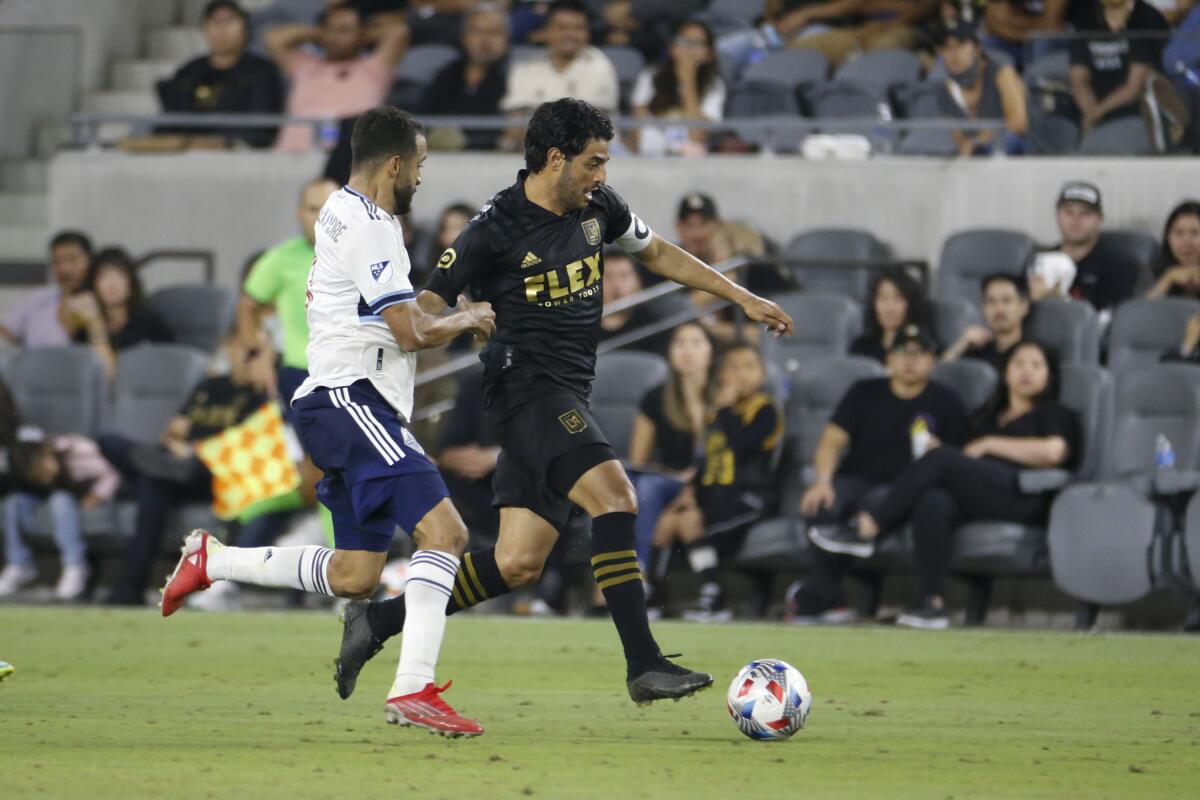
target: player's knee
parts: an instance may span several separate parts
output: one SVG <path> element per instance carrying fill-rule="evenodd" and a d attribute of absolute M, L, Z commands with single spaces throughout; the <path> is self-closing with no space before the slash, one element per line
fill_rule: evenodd
<path fill-rule="evenodd" d="M 638 514 L 638 504 L 637 495 L 631 483 L 626 482 L 623 487 L 618 488 L 607 494 L 603 501 L 604 513 L 625 513 Z"/>
<path fill-rule="evenodd" d="M 503 554 L 497 553 L 497 565 L 506 584 L 511 588 L 536 582 L 540 578 L 545 561 L 537 553 L 519 553 Z"/>
<path fill-rule="evenodd" d="M 376 591 L 379 581 L 379 575 L 362 570 L 351 570 L 335 571 L 331 568 L 328 575 L 330 588 L 336 596 L 354 600 L 362 600 L 369 599 Z"/>

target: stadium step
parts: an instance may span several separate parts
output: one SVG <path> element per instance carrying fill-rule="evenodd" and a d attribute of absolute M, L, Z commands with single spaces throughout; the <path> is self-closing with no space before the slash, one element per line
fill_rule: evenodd
<path fill-rule="evenodd" d="M 0 218 L 9 223 L 46 227 L 48 213 L 47 202 L 47 194 L 43 193 L 17 192 L 0 192 Z"/>
<path fill-rule="evenodd" d="M 91 112 L 120 114 L 155 115 L 159 113 L 159 104 L 157 98 L 153 92 L 145 91 L 104 91 L 88 93 L 84 98 L 83 109 Z"/>
<path fill-rule="evenodd" d="M 154 92 L 156 82 L 173 75 L 179 64 L 169 60 L 121 60 L 114 63 L 112 69 L 111 89 L 123 92 Z"/>
<path fill-rule="evenodd" d="M 38 261 L 44 259 L 46 246 L 49 237 L 48 228 L 29 225 L 0 225 L 0 260 L 7 260 L 11 261 L 28 260 Z"/>
<path fill-rule="evenodd" d="M 174 26 L 152 30 L 147 37 L 147 59 L 169 61 L 178 65 L 207 51 L 206 45 L 198 26 Z"/>
<path fill-rule="evenodd" d="M 0 190 L 18 192 L 46 192 L 48 187 L 48 160 L 31 159 L 20 159 L 0 160 Z"/>

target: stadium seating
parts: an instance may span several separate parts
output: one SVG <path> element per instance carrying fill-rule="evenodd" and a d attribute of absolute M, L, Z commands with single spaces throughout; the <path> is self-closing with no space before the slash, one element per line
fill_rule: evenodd
<path fill-rule="evenodd" d="M 982 316 L 975 304 L 963 298 L 952 297 L 948 298 L 935 298 L 928 301 L 931 328 L 939 345 L 943 350 L 952 346 L 970 325 L 983 325 Z"/>
<path fill-rule="evenodd" d="M 796 235 L 787 246 L 785 256 L 792 258 L 817 261 L 826 260 L 837 262 L 856 261 L 878 261 L 891 257 L 890 249 L 867 230 L 853 228 L 825 228 L 807 231 Z M 842 294 L 860 303 L 866 302 L 869 287 L 874 271 L 872 267 L 803 265 L 793 267 L 792 271 L 805 291 Z"/>
<path fill-rule="evenodd" d="M 931 379 L 951 388 L 959 396 L 968 412 L 973 414 L 991 399 L 996 389 L 999 378 L 991 365 L 978 359 L 959 359 L 954 361 L 937 363 Z"/>
<path fill-rule="evenodd" d="M 186 345 L 143 345 L 120 354 L 113 383 L 111 411 L 104 427 L 105 432 L 122 434 L 133 440 L 150 443 L 158 440 L 171 417 L 177 414 L 193 389 L 204 376 L 208 361 L 205 355 Z"/>
<path fill-rule="evenodd" d="M 763 338 L 763 352 L 767 359 L 773 361 L 786 373 L 794 373 L 806 360 L 827 358 L 846 354 L 851 343 L 861 330 L 861 310 L 857 303 L 842 295 L 813 293 L 785 293 L 775 296 L 775 301 L 791 316 L 795 323 L 793 336 L 781 339 Z"/>
<path fill-rule="evenodd" d="M 753 83 L 776 83 L 793 91 L 824 81 L 828 73 L 828 63 L 823 55 L 816 50 L 798 48 L 777 51 L 762 60 L 747 67 L 742 76 L 743 81 Z"/>
<path fill-rule="evenodd" d="M 619 351 L 597 357 L 591 404 L 592 413 L 618 457 L 627 458 L 634 417 L 645 393 L 666 379 L 668 368 L 665 359 L 646 353 Z"/>
<path fill-rule="evenodd" d="M 1155 280 L 1154 269 L 1160 255 L 1160 242 L 1153 236 L 1144 232 L 1129 230 L 1103 230 L 1100 235 L 1102 245 L 1117 252 L 1123 260 L 1136 266 L 1138 274 L 1138 280 L 1135 290 L 1135 296 L 1141 296 L 1151 287 Z"/>
<path fill-rule="evenodd" d="M 1108 365 L 1115 374 L 1156 362 L 1166 352 L 1180 345 L 1188 320 L 1200 311 L 1200 302 L 1179 298 L 1163 298 L 1152 300 L 1131 300 L 1117 307 L 1109 332 Z"/>
<path fill-rule="evenodd" d="M 1100 328 L 1098 316 L 1090 304 L 1080 301 L 1049 299 L 1032 304 L 1031 313 L 1025 324 L 1025 335 L 1054 349 L 1062 363 L 1099 364 Z"/>
<path fill-rule="evenodd" d="M 411 48 L 397 67 L 396 72 L 396 80 L 388 94 L 389 101 L 403 108 L 419 108 L 425 89 L 441 69 L 459 57 L 460 52 L 457 48 L 442 44 L 423 44 Z"/>
<path fill-rule="evenodd" d="M 212 352 L 231 329 L 235 311 L 236 295 L 226 286 L 200 285 L 180 285 L 161 289 L 150 296 L 147 304 L 162 316 L 172 331 L 176 342 L 194 347 L 205 352 Z"/>
<path fill-rule="evenodd" d="M 872 86 L 885 95 L 896 86 L 915 83 L 921 78 L 921 65 L 915 54 L 907 50 L 885 49 L 866 52 L 843 64 L 835 74 L 835 79 L 855 82 Z"/>
<path fill-rule="evenodd" d="M 29 349 L 19 352 L 12 365 L 10 386 L 24 422 L 52 433 L 74 433 L 91 436 L 97 431 L 101 418 L 106 379 L 103 364 L 91 349 L 85 346 L 67 346 Z"/>
<path fill-rule="evenodd" d="M 963 298 L 978 306 L 982 298 L 981 281 L 987 275 L 998 272 L 1021 275 L 1034 255 L 1035 242 L 1024 232 L 998 229 L 971 229 L 958 232 L 947 238 L 942 247 L 940 262 L 935 281 L 935 293 L 938 298 Z"/>
<path fill-rule="evenodd" d="M 626 105 L 635 81 L 646 65 L 645 59 L 641 52 L 632 47 L 624 46 L 606 46 L 601 49 L 612 63 L 616 72 L 620 89 L 621 96 Z"/>

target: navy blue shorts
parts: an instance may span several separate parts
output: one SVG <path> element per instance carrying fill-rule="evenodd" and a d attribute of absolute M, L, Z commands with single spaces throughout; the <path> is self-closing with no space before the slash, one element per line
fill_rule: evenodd
<path fill-rule="evenodd" d="M 277 370 L 277 388 L 280 401 L 283 420 L 290 425 L 295 426 L 294 413 L 291 405 L 292 397 L 301 385 L 309 376 L 305 369 L 280 365 Z"/>
<path fill-rule="evenodd" d="M 333 389 L 321 388 L 293 403 L 297 433 L 305 450 L 324 475 L 317 487 L 317 498 L 332 512 L 336 548 L 382 552 L 388 550 L 397 525 L 411 534 L 421 519 L 449 494 L 444 481 L 411 432 L 405 428 L 400 418 L 368 380 L 361 380 L 348 387 Z"/>

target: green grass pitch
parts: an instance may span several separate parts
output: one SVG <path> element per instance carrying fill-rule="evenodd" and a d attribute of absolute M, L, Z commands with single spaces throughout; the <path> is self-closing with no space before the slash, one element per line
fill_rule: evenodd
<path fill-rule="evenodd" d="M 7 607 L 0 610 L 0 656 L 18 670 L 0 685 L 0 795 L 6 798 L 429 798 L 501 800 L 508 798 L 1064 798 L 1195 797 L 1200 791 L 1200 641 L 1184 637 L 979 631 L 921 632 L 882 628 L 812 629 L 763 624 L 713 626 L 657 625 L 663 648 L 686 653 L 684 663 L 716 674 L 716 688 L 686 701 L 638 709 L 627 700 L 616 635 L 606 621 L 540 621 L 464 616 L 450 620 L 439 676 L 456 681 L 447 698 L 488 728 L 481 739 L 452 741 L 384 724 L 381 708 L 399 650 L 394 642 L 365 669 L 355 697 L 341 702 L 332 690 L 331 665 L 341 630 L 332 614 L 181 614 L 168 620 L 147 612 Z M 736 669 L 756 657 L 781 657 L 804 671 L 816 698 L 807 728 L 785 743 L 760 743 L 743 738 L 725 714 L 724 692 Z"/>

